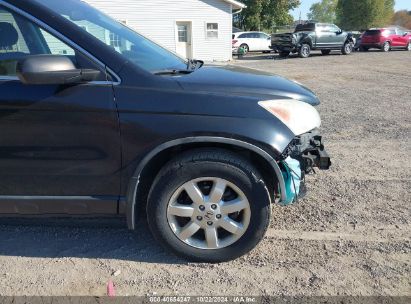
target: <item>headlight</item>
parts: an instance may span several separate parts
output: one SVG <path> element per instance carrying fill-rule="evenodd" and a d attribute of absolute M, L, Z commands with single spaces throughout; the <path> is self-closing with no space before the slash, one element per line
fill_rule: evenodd
<path fill-rule="evenodd" d="M 260 101 L 259 104 L 261 106 L 279 119 L 296 135 L 301 135 L 321 126 L 321 119 L 319 114 L 317 110 L 312 106 L 304 102 L 296 100 L 290 99 L 289 100 L 274 100 Z"/>

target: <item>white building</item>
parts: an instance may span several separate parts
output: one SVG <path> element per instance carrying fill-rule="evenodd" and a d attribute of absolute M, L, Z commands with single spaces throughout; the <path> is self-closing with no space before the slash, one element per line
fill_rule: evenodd
<path fill-rule="evenodd" d="M 129 26 L 161 45 L 187 58 L 194 58 L 209 61 L 227 61 L 232 59 L 232 14 L 244 8 L 245 5 L 235 0 L 115 0 L 84 0 L 88 3 Z M 116 37 L 106 37 L 115 48 L 116 46 Z"/>

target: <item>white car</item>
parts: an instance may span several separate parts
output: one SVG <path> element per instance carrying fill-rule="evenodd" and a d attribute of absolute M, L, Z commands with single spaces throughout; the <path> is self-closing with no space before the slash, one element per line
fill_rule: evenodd
<path fill-rule="evenodd" d="M 233 41 L 232 40 L 233 50 L 241 47 L 244 49 L 244 53 L 253 52 L 268 52 L 272 51 L 271 46 L 271 36 L 263 32 L 240 32 L 236 33 L 233 33 L 232 37 Z"/>

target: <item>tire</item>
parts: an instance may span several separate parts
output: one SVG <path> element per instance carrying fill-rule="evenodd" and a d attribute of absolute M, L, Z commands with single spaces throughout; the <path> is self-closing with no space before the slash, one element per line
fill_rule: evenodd
<path fill-rule="evenodd" d="M 389 52 L 391 50 L 391 46 L 390 42 L 386 41 L 386 43 L 385 41 L 381 49 L 382 52 Z"/>
<path fill-rule="evenodd" d="M 321 50 L 322 55 L 329 55 L 331 52 L 331 50 Z"/>
<path fill-rule="evenodd" d="M 411 42 L 409 42 L 406 48 L 407 51 L 411 51 Z"/>
<path fill-rule="evenodd" d="M 249 46 L 246 44 L 241 44 L 240 47 L 241 48 L 245 49 L 244 50 L 244 54 L 242 55 L 244 55 L 248 54 L 249 50 Z"/>
<path fill-rule="evenodd" d="M 279 55 L 281 58 L 285 58 L 289 56 L 290 54 L 290 52 L 288 51 L 281 51 L 279 54 Z"/>
<path fill-rule="evenodd" d="M 311 53 L 311 49 L 310 45 L 305 43 L 305 44 L 302 45 L 298 52 L 299 56 L 299 57 L 303 58 L 307 58 L 309 57 Z"/>
<path fill-rule="evenodd" d="M 350 55 L 353 51 L 353 47 L 352 43 L 347 41 L 344 45 L 341 52 L 342 52 L 343 55 Z"/>
<path fill-rule="evenodd" d="M 187 152 L 171 160 L 161 169 L 154 182 L 149 194 L 147 209 L 148 223 L 154 237 L 164 246 L 179 256 L 191 261 L 216 263 L 235 259 L 251 251 L 262 239 L 268 227 L 270 219 L 270 198 L 266 185 L 257 170 L 245 159 L 232 152 L 220 149 L 199 149 Z M 240 201 L 244 205 L 240 212 L 224 215 L 224 211 L 220 200 L 217 207 L 208 201 L 203 205 L 202 197 L 213 197 L 213 186 L 227 183 L 223 196 L 226 204 L 232 198 Z M 237 234 L 229 232 L 220 226 L 226 220 L 231 221 L 242 222 L 244 229 L 236 229 Z M 206 238 L 206 231 L 212 231 L 219 227 L 215 235 L 217 235 L 218 243 L 212 241 L 216 238 Z M 187 214 L 175 216 L 182 210 L 180 205 L 184 203 L 184 208 L 191 208 L 189 218 Z M 185 233 L 187 227 L 192 227 L 195 232 Z M 191 189 L 191 197 L 185 189 Z M 195 196 L 193 193 L 201 193 L 202 196 Z M 222 195 L 215 195 L 216 201 Z M 220 211 L 223 216 L 218 217 Z"/>

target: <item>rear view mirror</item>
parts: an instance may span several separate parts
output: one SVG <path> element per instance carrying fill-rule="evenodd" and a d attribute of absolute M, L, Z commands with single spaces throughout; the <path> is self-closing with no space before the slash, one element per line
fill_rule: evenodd
<path fill-rule="evenodd" d="M 17 65 L 17 75 L 24 84 L 39 85 L 53 85 L 76 84 L 93 81 L 99 78 L 100 71 L 96 70 L 82 69 L 76 69 L 73 62 L 67 56 L 51 55 L 35 55 L 31 56 L 28 56 L 20 60 Z"/>

